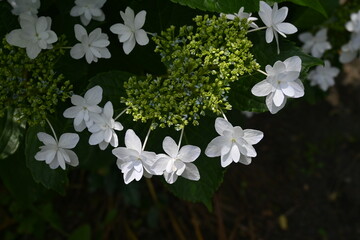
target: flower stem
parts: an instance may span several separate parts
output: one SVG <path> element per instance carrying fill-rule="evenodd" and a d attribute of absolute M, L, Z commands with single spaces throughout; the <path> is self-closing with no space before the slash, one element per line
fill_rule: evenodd
<path fill-rule="evenodd" d="M 220 109 L 221 112 L 225 120 L 228 121 L 227 117 L 226 116 L 222 110 Z"/>
<path fill-rule="evenodd" d="M 259 69 L 257 71 L 265 75 L 266 76 L 268 76 L 267 73 Z"/>
<path fill-rule="evenodd" d="M 265 26 L 263 27 L 261 27 L 253 29 L 247 31 L 247 33 L 258 31 L 268 28 Z"/>
<path fill-rule="evenodd" d="M 114 120 L 115 120 L 115 121 L 129 109 L 129 107 L 126 108 L 116 116 Z"/>
<path fill-rule="evenodd" d="M 182 140 L 184 131 L 184 127 L 183 129 L 182 127 L 181 132 L 178 144 L 178 152 L 179 152 L 181 145 Z"/>
<path fill-rule="evenodd" d="M 151 126 L 150 126 L 146 136 L 144 142 L 142 149 L 142 151 L 144 151 L 147 141 L 151 131 Z"/>
<path fill-rule="evenodd" d="M 58 140 L 54 129 L 50 122 L 46 117 L 45 119 L 49 126 L 51 130 L 56 141 L 57 143 L 58 141 Z"/>

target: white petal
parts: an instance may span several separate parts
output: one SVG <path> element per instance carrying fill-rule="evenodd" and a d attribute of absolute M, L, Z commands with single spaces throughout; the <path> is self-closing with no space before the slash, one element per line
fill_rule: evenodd
<path fill-rule="evenodd" d="M 74 133 L 65 133 L 61 135 L 59 141 L 59 147 L 67 149 L 71 149 L 75 147 L 77 144 L 79 140 L 79 135 Z"/>
<path fill-rule="evenodd" d="M 284 94 L 283 93 L 280 89 L 277 89 L 274 94 L 273 99 L 273 103 L 274 101 L 275 106 L 279 107 L 283 102 L 285 98 Z"/>
<path fill-rule="evenodd" d="M 149 43 L 149 39 L 146 33 L 143 29 L 142 29 L 135 31 L 135 37 L 136 41 L 139 45 L 143 46 Z"/>
<path fill-rule="evenodd" d="M 284 107 L 286 103 L 286 97 L 283 102 L 280 106 L 275 106 L 274 102 L 273 101 L 274 93 L 269 94 L 266 98 L 266 104 L 270 112 L 270 113 L 274 114 L 276 113 Z"/>
<path fill-rule="evenodd" d="M 267 43 L 271 43 L 273 40 L 274 36 L 273 29 L 271 28 L 267 28 L 266 31 L 266 41 Z"/>
<path fill-rule="evenodd" d="M 185 170 L 182 174 L 181 176 L 187 179 L 197 181 L 200 179 L 200 175 L 198 169 L 195 164 L 191 163 L 187 163 L 186 166 Z"/>
<path fill-rule="evenodd" d="M 18 47 L 25 48 L 27 44 L 27 42 L 26 40 L 22 38 L 22 31 L 21 29 L 17 29 L 10 32 L 10 33 L 6 35 L 6 41 L 11 45 L 17 46 Z"/>
<path fill-rule="evenodd" d="M 182 147 L 179 152 L 178 157 L 182 161 L 187 163 L 195 161 L 199 156 L 201 152 L 201 150 L 199 147 L 191 145 L 186 145 Z"/>
<path fill-rule="evenodd" d="M 147 11 L 143 10 L 141 11 L 135 16 L 134 25 L 136 30 L 137 30 L 143 27 L 143 26 L 145 22 L 146 14 L 146 12 Z"/>
<path fill-rule="evenodd" d="M 267 80 L 263 80 L 255 85 L 253 87 L 251 90 L 252 94 L 259 97 L 266 96 L 272 92 L 273 87 Z"/>
<path fill-rule="evenodd" d="M 96 145 L 100 143 L 104 140 L 104 133 L 103 131 L 99 131 L 99 132 L 94 133 L 90 136 L 89 140 L 89 144 L 92 145 Z"/>
<path fill-rule="evenodd" d="M 55 140 L 52 136 L 48 134 L 43 132 L 41 132 L 37 133 L 37 135 L 38 139 L 46 145 L 57 145 L 56 141 Z"/>
<path fill-rule="evenodd" d="M 36 44 L 31 44 L 26 46 L 26 52 L 29 58 L 31 59 L 35 59 L 41 51 L 41 48 Z"/>
<path fill-rule="evenodd" d="M 206 156 L 211 157 L 217 157 L 223 154 L 221 153 L 223 152 L 228 152 L 230 149 L 231 145 L 231 141 L 230 141 L 225 137 L 221 136 L 217 136 L 219 137 L 214 138 L 208 145 L 205 151 Z"/>
<path fill-rule="evenodd" d="M 167 136 L 167 137 L 164 138 L 162 145 L 165 152 L 166 153 L 172 158 L 176 158 L 178 154 L 178 147 L 176 143 L 172 138 Z"/>
<path fill-rule="evenodd" d="M 233 144 L 230 151 L 230 156 L 232 160 L 232 161 L 237 162 L 239 161 L 240 157 L 240 151 L 237 145 L 238 144 Z"/>
<path fill-rule="evenodd" d="M 56 157 L 55 161 L 56 161 L 58 162 L 60 167 L 64 170 L 66 169 L 66 166 L 65 161 L 63 155 L 60 151 L 57 151 Z"/>
<path fill-rule="evenodd" d="M 280 32 L 278 33 L 292 34 L 297 32 L 297 28 L 292 24 L 288 23 L 281 23 L 276 26 L 278 31 Z"/>
<path fill-rule="evenodd" d="M 231 164 L 233 161 L 233 160 L 230 153 L 232 152 L 230 150 L 227 154 L 221 155 L 221 166 L 224 168 Z"/>
<path fill-rule="evenodd" d="M 70 56 L 75 59 L 80 59 L 84 57 L 85 53 L 85 52 L 84 48 L 82 44 L 79 43 L 75 45 L 71 48 L 70 52 Z"/>
<path fill-rule="evenodd" d="M 216 130 L 219 135 L 224 135 L 222 134 L 226 131 L 231 132 L 233 131 L 233 127 L 231 123 L 224 119 L 225 118 L 218 117 L 215 122 L 215 128 Z"/>
<path fill-rule="evenodd" d="M 260 9 L 259 13 L 258 13 L 261 19 L 267 27 L 270 27 L 272 24 L 272 9 L 268 4 L 263 1 L 260 1 L 259 6 L 260 4 Z"/>
<path fill-rule="evenodd" d="M 79 164 L 78 156 L 71 150 L 65 150 L 65 151 L 68 155 L 70 159 L 70 162 L 68 164 L 74 167 L 78 166 Z"/>
<path fill-rule="evenodd" d="M 127 148 L 133 149 L 140 153 L 142 152 L 142 144 L 139 138 L 132 129 L 128 129 L 126 132 L 125 137 L 125 144 Z"/>
<path fill-rule="evenodd" d="M 177 180 L 178 176 L 178 175 L 175 174 L 175 172 L 170 173 L 166 173 L 165 171 L 164 176 L 164 177 L 167 183 L 172 184 Z"/>
<path fill-rule="evenodd" d="M 96 105 L 100 103 L 102 99 L 103 89 L 99 86 L 94 86 L 85 93 L 84 98 L 87 103 L 87 104 L 92 105 Z"/>
<path fill-rule="evenodd" d="M 127 53 L 127 55 L 134 49 L 135 45 L 135 36 L 133 35 L 131 35 L 129 39 L 123 43 L 123 49 L 126 55 Z"/>
<path fill-rule="evenodd" d="M 292 56 L 294 57 L 291 57 L 285 60 L 284 63 L 286 67 L 286 70 L 289 71 L 300 72 L 301 70 L 301 66 L 302 62 L 301 58 L 297 56 Z"/>
<path fill-rule="evenodd" d="M 77 40 L 81 42 L 83 41 L 83 40 L 84 35 L 87 39 L 88 35 L 86 29 L 81 25 L 80 24 L 76 24 L 74 27 L 75 36 Z"/>
<path fill-rule="evenodd" d="M 107 119 L 111 119 L 113 116 L 113 106 L 111 102 L 112 101 L 108 101 L 105 105 L 103 110 L 103 114 Z"/>
<path fill-rule="evenodd" d="M 258 130 L 249 129 L 245 129 L 244 132 L 244 136 L 243 138 L 250 144 L 257 144 L 263 137 L 264 136 L 263 132 L 262 132 Z"/>

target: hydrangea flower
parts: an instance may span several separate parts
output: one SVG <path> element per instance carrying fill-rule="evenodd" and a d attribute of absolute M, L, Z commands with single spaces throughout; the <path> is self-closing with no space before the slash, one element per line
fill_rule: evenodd
<path fill-rule="evenodd" d="M 300 74 L 301 68 L 301 60 L 298 56 L 294 56 L 287 59 L 283 62 L 279 61 L 275 62 L 274 66 L 267 65 L 266 68 L 267 78 L 254 86 L 251 91 L 255 96 L 266 96 L 266 104 L 269 110 L 272 114 L 276 113 L 285 106 L 286 101 L 288 97 L 293 98 L 298 98 L 304 96 L 304 87 L 302 83 L 298 78 Z"/>
<path fill-rule="evenodd" d="M 109 100 L 105 105 L 103 111 L 101 115 L 95 113 L 92 117 L 94 124 L 87 129 L 92 133 L 89 139 L 89 145 L 95 145 L 99 144 L 100 149 L 102 150 L 106 149 L 109 143 L 114 147 L 118 147 L 118 138 L 115 130 L 122 131 L 123 127 L 120 122 L 116 122 L 113 118 L 113 108 L 112 104 Z"/>
<path fill-rule="evenodd" d="M 354 45 L 350 43 L 347 43 L 341 47 L 341 51 L 339 61 L 342 63 L 348 63 L 355 59 L 358 55 L 359 49 L 355 48 L 354 49 Z"/>
<path fill-rule="evenodd" d="M 130 7 L 126 7 L 125 13 L 120 11 L 121 16 L 124 21 L 124 24 L 118 23 L 111 26 L 110 29 L 114 34 L 118 34 L 119 41 L 123 44 L 123 49 L 125 54 L 129 54 L 135 46 L 136 41 L 140 45 L 144 46 L 149 43 L 149 39 L 146 33 L 142 28 L 145 22 L 146 14 L 145 10 L 140 11 L 134 18 L 134 11 Z"/>
<path fill-rule="evenodd" d="M 79 163 L 77 155 L 70 149 L 74 148 L 77 144 L 79 140 L 78 134 L 70 133 L 65 133 L 61 135 L 59 141 L 55 140 L 52 136 L 48 134 L 40 131 L 37 135 L 38 139 L 46 145 L 40 147 L 40 151 L 35 154 L 35 159 L 39 161 L 45 161 L 45 163 L 49 165 L 51 169 L 55 169 L 60 166 L 64 171 L 66 168 L 66 164 L 73 166 L 78 166 Z"/>
<path fill-rule="evenodd" d="M 72 104 L 75 105 L 65 110 L 63 114 L 64 118 L 74 118 L 74 129 L 79 132 L 83 131 L 87 127 L 93 126 L 93 116 L 101 113 L 102 109 L 97 105 L 101 102 L 103 90 L 100 86 L 95 86 L 87 91 L 83 97 L 76 95 L 72 95 L 71 100 Z"/>
<path fill-rule="evenodd" d="M 307 53 L 311 53 L 312 56 L 319 58 L 321 58 L 325 51 L 331 49 L 331 45 L 327 40 L 327 29 L 323 28 L 316 33 L 315 36 L 308 32 L 303 33 L 299 35 L 299 39 L 305 44 L 301 48 Z"/>
<path fill-rule="evenodd" d="M 349 32 L 360 33 L 360 11 L 356 12 L 358 13 L 352 13 L 350 17 L 351 19 L 351 21 L 347 22 L 345 26 L 346 28 Z"/>
<path fill-rule="evenodd" d="M 234 126 L 230 123 L 226 119 L 218 117 L 215 122 L 215 128 L 217 132 L 220 136 L 218 136 L 211 141 L 206 148 L 205 153 L 208 157 L 221 157 L 221 166 L 226 167 L 233 162 L 237 163 L 238 162 L 247 165 L 251 163 L 252 157 L 256 157 L 257 153 L 252 145 L 256 144 L 263 138 L 263 134 L 261 131 L 250 129 L 246 129 L 244 130 L 239 126 L 232 127 Z"/>
<path fill-rule="evenodd" d="M 8 0 L 9 4 L 13 7 L 12 12 L 12 14 L 16 15 L 27 14 L 36 16 L 38 14 L 38 10 L 40 7 L 40 0 Z"/>
<path fill-rule="evenodd" d="M 104 13 L 101 9 L 105 3 L 107 1 L 105 0 L 76 0 L 75 3 L 76 5 L 71 9 L 70 14 L 71 16 L 76 17 L 80 16 L 80 19 L 83 25 L 87 26 L 90 22 L 93 19 L 99 21 L 104 21 L 105 17 Z"/>
<path fill-rule="evenodd" d="M 240 20 L 245 19 L 247 19 L 247 23 L 248 22 L 250 27 L 254 28 L 258 28 L 258 27 L 254 22 L 259 19 L 255 17 L 251 17 L 251 13 L 248 13 L 244 12 L 244 7 L 241 7 L 238 12 L 239 13 L 230 14 L 226 14 L 226 18 L 230 20 L 234 20 L 236 17 L 240 19 Z"/>
<path fill-rule="evenodd" d="M 199 156 L 201 152 L 200 148 L 196 146 L 190 145 L 186 145 L 180 148 L 171 137 L 166 137 L 163 141 L 163 148 L 166 154 L 159 154 L 157 159 L 153 166 L 153 169 L 159 169 L 164 175 L 165 180 L 170 184 L 174 183 L 177 179 L 179 175 L 190 180 L 194 180 L 196 181 L 200 179 L 200 175 L 198 170 L 196 166 L 192 162 L 196 160 Z"/>
<path fill-rule="evenodd" d="M 334 78 L 337 77 L 340 71 L 337 67 L 332 67 L 330 62 L 327 60 L 325 60 L 325 65 L 323 66 L 318 66 L 313 70 L 309 73 L 308 78 L 311 82 L 311 86 L 319 85 L 320 88 L 324 91 L 328 90 L 327 89 L 335 84 Z"/>
<path fill-rule="evenodd" d="M 278 53 L 279 53 L 279 49 L 278 32 L 281 36 L 286 37 L 286 34 L 292 34 L 296 32 L 297 32 L 297 28 L 293 25 L 289 23 L 285 22 L 283 22 L 287 16 L 288 12 L 288 8 L 287 7 L 283 7 L 279 9 L 278 8 L 278 4 L 274 2 L 274 5 L 272 9 L 266 2 L 262 1 L 260 1 L 260 6 L 259 15 L 261 19 L 267 27 L 266 32 L 266 42 L 268 43 L 272 43 L 274 36 L 276 41 Z"/>
<path fill-rule="evenodd" d="M 107 59 L 111 57 L 110 51 L 106 48 L 110 43 L 108 39 L 108 34 L 102 33 L 100 28 L 97 28 L 88 35 L 84 27 L 78 24 L 74 26 L 75 35 L 76 39 L 82 43 L 78 43 L 71 48 L 70 53 L 71 57 L 75 59 L 79 59 L 85 56 L 86 60 L 89 64 L 94 61 L 94 62 L 98 62 L 98 58 L 107 58 Z"/>
<path fill-rule="evenodd" d="M 33 59 L 36 58 L 42 49 L 49 49 L 53 48 L 52 43 L 55 43 L 58 39 L 56 34 L 54 31 L 50 30 L 51 26 L 51 17 L 40 17 L 38 18 L 35 16 L 25 14 L 21 14 L 19 18 L 21 29 L 16 29 L 12 31 L 6 35 L 6 39 L 9 44 L 12 45 L 23 48 L 26 48 L 26 52 L 29 58 Z"/>
<path fill-rule="evenodd" d="M 151 168 L 154 163 L 156 159 L 156 154 L 153 152 L 144 151 L 142 147 L 141 141 L 132 129 L 127 129 L 125 136 L 125 147 L 119 147 L 112 150 L 112 152 L 117 158 L 117 164 L 118 168 L 122 171 L 123 175 L 124 181 L 127 184 L 134 180 L 139 181 L 143 175 L 146 177 L 150 177 L 155 174 Z"/>

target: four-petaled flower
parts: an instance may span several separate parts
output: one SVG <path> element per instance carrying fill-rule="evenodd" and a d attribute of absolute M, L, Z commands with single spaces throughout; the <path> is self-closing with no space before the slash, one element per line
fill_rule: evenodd
<path fill-rule="evenodd" d="M 112 56 L 107 48 L 106 48 L 110 43 L 108 39 L 108 34 L 102 33 L 100 28 L 97 28 L 88 35 L 84 27 L 78 24 L 74 26 L 75 35 L 76 39 L 82 43 L 78 43 L 71 48 L 70 53 L 71 57 L 75 59 L 79 59 L 85 56 L 87 62 L 90 64 L 92 61 L 97 62 L 99 58 L 109 58 Z"/>
<path fill-rule="evenodd" d="M 51 25 L 51 17 L 40 17 L 38 18 L 35 16 L 25 14 L 21 14 L 19 18 L 21 29 L 16 29 L 7 34 L 6 37 L 7 42 L 12 45 L 23 48 L 26 48 L 26 52 L 29 58 L 32 59 L 36 58 L 42 49 L 52 49 L 52 43 L 55 43 L 58 39 L 56 33 L 50 29 Z"/>
<path fill-rule="evenodd" d="M 76 5 L 71 9 L 70 14 L 71 16 L 76 17 L 80 16 L 80 19 L 83 25 L 87 26 L 90 22 L 92 18 L 93 19 L 99 21 L 103 21 L 105 20 L 105 16 L 102 10 L 101 9 L 105 3 L 107 1 L 105 0 L 76 0 L 75 3 Z"/>
<path fill-rule="evenodd" d="M 234 20 L 236 17 L 240 19 L 240 20 L 245 19 L 247 19 L 247 23 L 248 22 L 250 27 L 254 28 L 258 28 L 258 27 L 254 22 L 259 19 L 255 17 L 251 17 L 251 13 L 244 12 L 244 7 L 241 7 L 238 12 L 239 13 L 230 14 L 226 14 L 226 18 L 230 20 Z"/>
<path fill-rule="evenodd" d="M 59 167 L 65 170 L 66 168 L 66 164 L 73 166 L 78 166 L 79 163 L 77 155 L 70 149 L 74 148 L 77 144 L 79 140 L 78 134 L 70 133 L 65 133 L 61 135 L 59 141 L 55 140 L 52 136 L 48 134 L 40 131 L 37 135 L 38 139 L 46 145 L 40 147 L 40 151 L 35 154 L 35 159 L 39 161 L 45 161 L 49 165 L 51 169 L 55 169 Z"/>
<path fill-rule="evenodd" d="M 251 163 L 251 158 L 256 157 L 257 153 L 252 145 L 257 144 L 263 137 L 263 133 L 260 131 L 251 129 L 247 129 L 243 130 L 241 127 L 237 126 L 233 127 L 231 123 L 224 119 L 219 117 L 215 122 L 215 128 L 217 132 L 220 136 L 218 136 L 211 141 L 206 148 L 205 153 L 208 157 L 216 157 L 221 156 L 221 166 L 225 167 L 233 162 L 237 163 L 238 162 L 247 165 Z"/>
<path fill-rule="evenodd" d="M 284 107 L 287 99 L 287 97 L 294 98 L 298 98 L 304 96 L 304 87 L 302 83 L 298 78 L 300 74 L 301 68 L 301 60 L 298 56 L 294 56 L 287 59 L 283 62 L 279 61 L 275 62 L 274 66 L 267 65 L 265 69 L 266 69 L 267 77 L 266 79 L 256 84 L 251 90 L 254 95 L 259 97 L 266 96 L 266 104 L 270 112 L 274 114 Z"/>
<path fill-rule="evenodd" d="M 113 106 L 109 100 L 105 105 L 101 114 L 94 114 L 92 117 L 94 124 L 90 127 L 88 129 L 92 134 L 89 139 L 89 145 L 95 145 L 99 144 L 100 149 L 102 150 L 106 149 L 109 143 L 114 147 L 118 147 L 118 138 L 115 130 L 122 131 L 123 127 L 121 123 L 117 122 L 113 119 Z"/>
<path fill-rule="evenodd" d="M 114 34 L 118 34 L 119 41 L 123 43 L 123 49 L 125 54 L 129 54 L 135 46 L 135 42 L 142 46 L 148 44 L 149 39 L 146 33 L 142 28 L 145 22 L 146 12 L 145 10 L 140 11 L 134 18 L 134 11 L 130 7 L 126 7 L 125 13 L 120 11 L 121 16 L 124 21 L 124 24 L 119 23 L 112 25 L 110 29 Z"/>
<path fill-rule="evenodd" d="M 12 14 L 17 15 L 25 14 L 34 15 L 34 16 L 37 15 L 38 11 L 38 10 L 40 7 L 40 0 L 8 0 L 9 4 L 13 7 L 12 12 Z"/>
<path fill-rule="evenodd" d="M 155 173 L 151 168 L 154 163 L 156 159 L 156 154 L 153 152 L 144 151 L 142 148 L 142 144 L 139 138 L 132 129 L 127 129 L 125 136 L 125 147 L 119 147 L 112 150 L 112 152 L 117 158 L 117 164 L 118 168 L 122 171 L 123 175 L 124 181 L 127 184 L 134 180 L 139 181 L 143 175 L 146 177 L 150 177 L 155 174 L 158 175 L 162 173 Z"/>
<path fill-rule="evenodd" d="M 318 66 L 313 70 L 309 73 L 308 78 L 311 82 L 311 86 L 318 85 L 319 85 L 322 90 L 325 91 L 330 87 L 334 85 L 335 83 L 334 78 L 339 74 L 340 70 L 336 67 L 332 67 L 329 61 L 327 59 L 324 66 Z"/>
<path fill-rule="evenodd" d="M 200 148 L 196 146 L 190 145 L 186 145 L 180 148 L 171 137 L 166 137 L 163 141 L 163 148 L 166 154 L 159 154 L 156 161 L 152 168 L 163 172 L 165 180 L 170 184 L 174 183 L 177 179 L 179 175 L 190 180 L 194 180 L 196 181 L 200 179 L 200 175 L 198 170 L 196 166 L 192 162 L 196 160 L 199 156 L 201 152 Z"/>
<path fill-rule="evenodd" d="M 74 129 L 79 132 L 83 131 L 87 127 L 93 126 L 93 116 L 101 113 L 102 109 L 98 105 L 102 99 L 102 95 L 103 89 L 99 86 L 95 86 L 87 91 L 83 97 L 76 95 L 72 95 L 71 100 L 72 104 L 75 105 L 65 110 L 63 114 L 64 118 L 74 118 Z"/>
<path fill-rule="evenodd" d="M 303 33 L 299 35 L 299 39 L 305 44 L 301 48 L 307 53 L 311 53 L 312 56 L 319 58 L 321 58 L 325 51 L 331 49 L 331 45 L 327 40 L 327 29 L 323 28 L 316 33 L 315 36 L 308 32 Z"/>
<path fill-rule="evenodd" d="M 280 51 L 279 49 L 278 32 L 281 36 L 286 37 L 285 33 L 286 34 L 292 34 L 296 32 L 297 32 L 297 28 L 293 25 L 289 23 L 285 22 L 283 22 L 287 16 L 288 12 L 288 8 L 287 7 L 283 7 L 279 9 L 277 3 L 274 3 L 274 5 L 272 9 L 268 4 L 263 1 L 260 1 L 260 6 L 259 15 L 262 20 L 266 26 L 267 27 L 266 32 L 266 42 L 268 43 L 272 43 L 274 36 L 277 44 L 277 48 L 278 54 Z"/>

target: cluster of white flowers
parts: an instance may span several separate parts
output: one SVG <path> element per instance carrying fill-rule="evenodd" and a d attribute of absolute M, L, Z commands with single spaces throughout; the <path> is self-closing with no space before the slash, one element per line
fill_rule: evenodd
<path fill-rule="evenodd" d="M 12 31 L 6 35 L 6 39 L 9 44 L 26 49 L 28 57 L 32 59 L 36 58 L 43 49 L 51 49 L 53 44 L 58 40 L 56 33 L 51 30 L 51 17 L 37 17 L 38 10 L 40 7 L 40 0 L 7 0 L 13 8 L 12 13 L 19 16 L 19 21 L 21 28 Z M 88 63 L 97 62 L 99 58 L 103 58 L 107 59 L 112 56 L 107 48 L 110 43 L 108 39 L 108 35 L 99 28 L 97 28 L 88 34 L 86 30 L 83 26 L 76 24 L 74 28 L 76 38 L 79 42 L 71 48 L 70 56 L 75 59 L 80 59 L 84 57 Z M 118 23 L 111 26 L 110 31 L 118 35 L 120 43 L 123 43 L 123 49 L 126 55 L 134 49 L 136 42 L 142 46 L 147 45 L 149 41 L 147 34 L 142 28 L 145 22 L 146 15 L 146 11 L 141 11 L 134 17 L 134 12 L 131 8 L 127 7 L 125 13 L 121 11 L 119 12 L 125 24 Z M 70 15 L 76 17 L 80 16 L 80 20 L 84 26 L 88 25 L 92 19 L 99 21 L 105 21 L 105 14 L 101 9 L 107 0 L 75 0 L 75 6 L 70 10 Z"/>
<path fill-rule="evenodd" d="M 348 43 L 342 46 L 341 51 L 340 57 L 339 61 L 342 63 L 346 63 L 350 62 L 356 58 L 358 57 L 360 49 L 360 11 L 356 12 L 358 13 L 352 13 L 350 17 L 351 17 L 351 21 L 347 22 L 345 26 L 346 29 L 351 33 L 350 40 Z"/>

